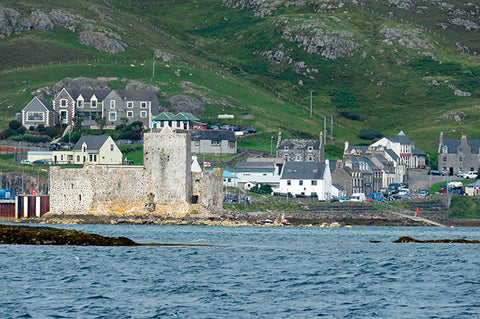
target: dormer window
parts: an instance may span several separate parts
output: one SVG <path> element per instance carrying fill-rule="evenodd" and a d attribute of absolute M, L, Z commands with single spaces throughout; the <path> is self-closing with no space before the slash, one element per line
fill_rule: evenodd
<path fill-rule="evenodd" d="M 96 108 L 97 106 L 97 100 L 92 98 L 91 102 L 91 106 L 92 108 Z"/>
<path fill-rule="evenodd" d="M 445 144 L 442 148 L 442 153 L 448 153 L 448 148 Z"/>
<path fill-rule="evenodd" d="M 288 146 L 284 146 L 284 150 L 287 151 L 288 151 L 289 147 L 288 149 Z"/>
<path fill-rule="evenodd" d="M 79 99 L 78 101 L 77 99 L 77 105 L 79 108 L 83 108 L 84 104 L 83 102 L 85 101 Z"/>

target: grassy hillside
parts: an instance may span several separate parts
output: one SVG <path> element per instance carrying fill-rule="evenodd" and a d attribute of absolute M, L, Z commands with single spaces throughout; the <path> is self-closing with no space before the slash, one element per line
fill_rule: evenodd
<path fill-rule="evenodd" d="M 457 13 L 426 1 L 412 1 L 412 7 L 407 9 L 377 1 L 362 1 L 357 5 L 329 0 L 329 8 L 313 1 L 307 5 L 284 5 L 265 0 L 263 7 L 235 6 L 241 1 L 226 1 L 227 7 L 221 0 L 189 1 L 167 1 L 85 0 L 65 3 L 61 1 L 42 1 L 27 5 L 11 1 L 2 1 L 3 8 L 13 8 L 26 17 L 35 9 L 48 13 L 54 7 L 80 15 L 89 21 L 73 21 L 68 29 L 58 25 L 47 31 L 29 30 L 11 34 L 0 40 L 0 108 L 5 111 L 0 115 L 0 125 L 4 126 L 32 97 L 31 92 L 43 86 L 52 85 L 65 77 L 115 76 L 121 79 L 134 79 L 160 86 L 160 103 L 168 107 L 167 97 L 178 94 L 228 101 L 228 105 L 218 103 L 206 104 L 202 120 L 214 120 L 218 114 L 229 113 L 237 115 L 232 124 L 245 126 L 254 125 L 260 128 L 260 135 L 239 141 L 240 146 L 270 150 L 270 143 L 280 129 L 286 137 L 300 136 L 315 137 L 323 130 L 323 116 L 333 116 L 336 147 L 329 147 L 330 152 L 337 154 L 345 139 L 354 144 L 371 142 L 357 137 L 362 129 L 377 129 L 386 136 L 395 136 L 401 129 L 425 151 L 436 152 L 439 131 L 445 131 L 450 139 L 463 133 L 472 138 L 480 138 L 478 127 L 480 58 L 475 54 L 480 38 L 475 26 L 479 19 L 470 6 L 459 1 L 451 1 Z M 112 54 L 79 43 L 77 36 L 87 22 L 97 29 L 115 33 L 125 45 L 125 52 Z M 175 56 L 167 62 L 155 58 L 155 76 L 152 80 L 152 57 L 155 49 Z M 185 81 L 199 86 L 196 91 L 185 89 Z M 473 23 L 470 30 L 457 24 L 468 20 Z M 113 86 L 122 87 L 125 82 L 117 81 Z M 310 98 L 312 94 L 312 113 L 310 118 Z M 454 114 L 460 121 L 452 120 Z"/>

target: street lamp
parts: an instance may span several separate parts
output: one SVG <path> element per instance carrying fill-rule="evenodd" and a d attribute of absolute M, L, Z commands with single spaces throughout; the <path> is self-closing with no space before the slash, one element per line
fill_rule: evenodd
<path fill-rule="evenodd" d="M 271 156 L 273 153 L 273 136 L 271 136 Z"/>

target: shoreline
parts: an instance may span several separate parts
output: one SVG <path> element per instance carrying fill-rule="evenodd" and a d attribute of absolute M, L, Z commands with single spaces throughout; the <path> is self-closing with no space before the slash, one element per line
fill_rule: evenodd
<path fill-rule="evenodd" d="M 188 215 L 180 217 L 173 217 L 162 215 L 134 215 L 118 216 L 111 214 L 94 215 L 90 214 L 65 214 L 59 215 L 47 214 L 40 218 L 23 218 L 11 222 L 20 224 L 24 223 L 41 224 L 98 224 L 121 225 L 154 225 L 199 226 L 238 226 L 291 227 L 339 227 L 362 226 L 423 226 L 436 227 L 421 221 L 415 221 L 404 217 L 392 215 L 380 212 L 376 214 L 368 215 L 361 214 L 355 215 L 338 212 L 326 215 L 312 212 L 250 212 L 246 213 L 234 212 L 228 212 L 217 215 Z M 448 227 L 480 227 L 480 219 L 438 219 L 436 221 Z M 284 214 L 288 221 L 288 225 L 277 223 L 264 222 L 268 220 L 272 221 L 280 215 Z"/>

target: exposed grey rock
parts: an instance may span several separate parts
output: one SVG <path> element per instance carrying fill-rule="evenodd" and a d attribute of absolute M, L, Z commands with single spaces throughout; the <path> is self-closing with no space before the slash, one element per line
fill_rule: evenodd
<path fill-rule="evenodd" d="M 77 14 L 73 14 L 67 11 L 59 9 L 52 9 L 49 13 L 50 16 L 52 20 L 55 25 L 67 28 L 70 28 L 72 23 L 87 22 L 93 22 L 93 20 L 87 19 L 85 18 L 81 15 Z"/>
<path fill-rule="evenodd" d="M 388 0 L 389 5 L 395 6 L 401 9 L 409 10 L 415 7 L 415 4 L 410 0 Z"/>
<path fill-rule="evenodd" d="M 54 91 L 59 92 L 62 88 L 81 89 L 92 89 L 105 90 L 110 89 L 105 81 L 100 80 L 91 78 L 81 77 L 76 78 L 66 78 L 60 81 L 54 85 Z"/>
<path fill-rule="evenodd" d="M 467 30 L 476 30 L 480 29 L 480 26 L 476 23 L 472 21 L 464 19 L 458 18 L 454 18 L 448 20 L 449 23 L 455 25 L 462 26 Z"/>
<path fill-rule="evenodd" d="M 275 64 L 284 63 L 292 63 L 293 59 L 287 55 L 282 51 L 278 50 L 270 50 L 266 51 L 263 51 L 261 54 L 266 57 L 270 62 Z"/>
<path fill-rule="evenodd" d="M 160 88 L 156 86 L 148 84 L 143 83 L 135 80 L 129 80 L 126 86 L 127 91 L 128 90 L 152 90 L 155 92 L 161 91 L 160 90 Z"/>
<path fill-rule="evenodd" d="M 84 45 L 92 46 L 98 50 L 110 53 L 120 53 L 125 51 L 126 44 L 120 41 L 120 36 L 112 32 L 108 32 L 104 30 L 96 31 L 92 25 L 88 24 L 83 26 L 83 29 L 80 33 L 79 38 L 79 42 Z"/>
<path fill-rule="evenodd" d="M 163 50 L 157 49 L 155 50 L 154 51 L 154 57 L 156 58 L 160 58 L 165 62 L 167 62 L 173 59 L 175 55 L 168 53 L 161 51 Z"/>
<path fill-rule="evenodd" d="M 169 98 L 168 100 L 171 104 L 171 110 L 177 113 L 180 112 L 188 112 L 198 116 L 202 114 L 204 110 L 204 107 L 202 103 L 199 99 L 187 96 L 181 95 L 176 95 Z"/>
<path fill-rule="evenodd" d="M 19 25 L 19 30 L 33 30 L 44 31 L 49 30 L 54 28 L 54 24 L 53 23 L 49 18 L 47 14 L 39 10 L 38 10 L 31 12 L 30 16 L 23 19 L 21 21 Z"/>
<path fill-rule="evenodd" d="M 407 47 L 407 48 L 416 50 L 421 49 L 430 49 L 433 47 L 427 38 L 422 38 L 420 32 L 420 31 L 414 29 L 410 30 L 385 28 L 380 31 L 380 35 L 386 39 L 382 42 L 388 45 L 393 45 L 395 42 L 399 45 Z"/>
<path fill-rule="evenodd" d="M 20 16 L 20 13 L 13 9 L 7 8 L 0 8 L 0 36 L 2 37 L 9 36 L 13 31 L 16 24 L 17 23 Z"/>
<path fill-rule="evenodd" d="M 447 113 L 442 115 L 441 117 L 446 119 L 453 120 L 457 122 L 461 122 L 465 118 L 466 114 L 460 111 L 458 112 L 452 111 L 454 112 Z"/>
<path fill-rule="evenodd" d="M 472 93 L 459 90 L 459 89 L 454 86 L 450 84 L 449 86 L 453 91 L 454 89 L 454 93 L 457 97 L 458 96 L 468 97 L 472 95 Z"/>

